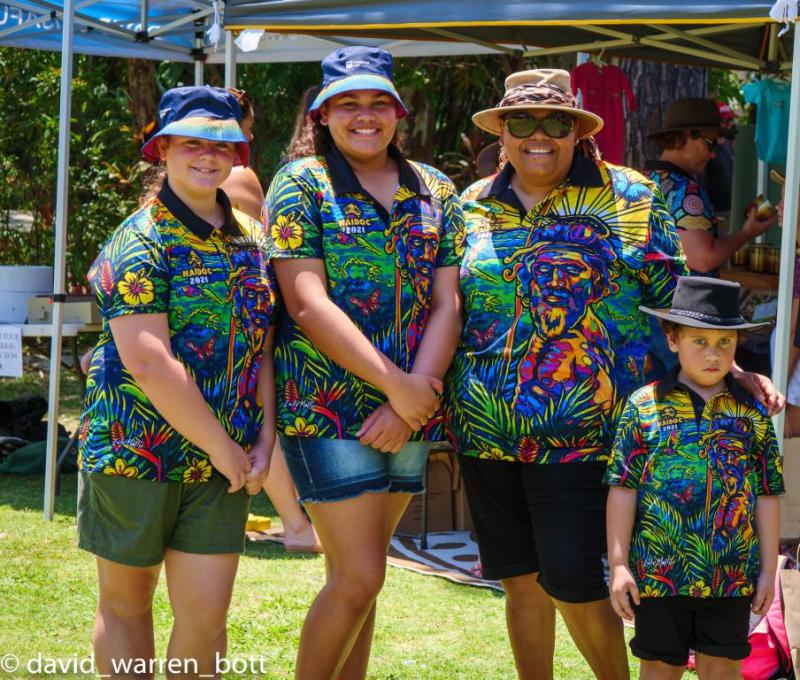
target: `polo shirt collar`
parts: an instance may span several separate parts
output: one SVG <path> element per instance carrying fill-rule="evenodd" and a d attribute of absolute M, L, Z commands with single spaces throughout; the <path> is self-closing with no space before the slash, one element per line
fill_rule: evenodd
<path fill-rule="evenodd" d="M 215 229 L 213 225 L 198 216 L 179 198 L 171 188 L 166 177 L 156 198 L 184 225 L 196 236 L 206 241 L 213 233 Z M 235 219 L 230 201 L 222 189 L 217 188 L 216 202 L 221 204 L 224 211 L 225 219 L 220 231 L 228 235 L 234 235 L 238 230 L 238 224 Z"/>
<path fill-rule="evenodd" d="M 347 194 L 360 194 L 369 195 L 362 186 L 347 160 L 334 143 L 330 147 L 325 156 L 334 192 L 337 196 Z M 397 162 L 399 170 L 399 184 L 419 196 L 431 197 L 430 191 L 416 170 L 404 157 L 401 151 L 391 143 L 388 148 L 388 155 Z"/>
<path fill-rule="evenodd" d="M 570 186 L 597 188 L 604 186 L 602 174 L 597 164 L 576 151 L 565 181 Z M 507 162 L 494 179 L 485 186 L 478 196 L 478 201 L 491 197 L 495 197 L 509 204 L 518 206 L 524 212 L 515 193 L 511 187 L 511 181 L 515 171 L 511 163 Z"/>
<path fill-rule="evenodd" d="M 695 179 L 681 168 L 675 164 L 668 161 L 658 160 L 652 160 L 650 161 L 646 161 L 645 166 L 645 171 L 662 171 L 683 176 L 689 179 Z"/>
<path fill-rule="evenodd" d="M 679 380 L 679 376 L 680 366 L 677 366 L 666 378 L 659 381 L 656 387 L 656 395 L 657 399 L 662 400 L 673 390 L 679 386 L 684 389 L 690 394 L 696 394 L 692 389 Z M 724 379 L 726 390 L 738 401 L 746 404 L 752 402 L 753 398 L 744 388 L 742 388 L 729 372 Z"/>

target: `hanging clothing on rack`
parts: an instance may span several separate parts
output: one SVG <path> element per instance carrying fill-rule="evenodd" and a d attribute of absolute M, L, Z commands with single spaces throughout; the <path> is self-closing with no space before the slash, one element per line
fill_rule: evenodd
<path fill-rule="evenodd" d="M 756 131 L 755 138 L 757 153 L 760 160 L 773 164 L 785 164 L 787 157 L 787 144 L 789 121 L 789 94 L 790 86 L 788 82 L 771 78 L 762 78 L 747 83 L 742 89 L 745 101 L 756 106 Z"/>
<path fill-rule="evenodd" d="M 573 93 L 581 95 L 583 108 L 600 116 L 604 121 L 604 127 L 595 137 L 604 159 L 612 164 L 623 165 L 625 160 L 625 115 L 623 99 L 626 100 L 628 113 L 636 110 L 636 101 L 625 73 L 618 66 L 598 64 L 592 60 L 575 68 L 571 73 L 571 82 Z"/>

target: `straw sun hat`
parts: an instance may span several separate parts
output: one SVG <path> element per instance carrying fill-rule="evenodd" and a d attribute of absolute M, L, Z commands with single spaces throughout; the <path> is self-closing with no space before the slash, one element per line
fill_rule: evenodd
<path fill-rule="evenodd" d="M 498 106 L 475 113 L 472 118 L 476 126 L 495 135 L 501 135 L 502 119 L 509 113 L 515 111 L 563 111 L 577 119 L 577 138 L 583 139 L 594 135 L 602 129 L 603 121 L 599 116 L 579 108 L 577 101 L 571 90 L 569 73 L 561 69 L 534 69 L 514 73 L 508 76 L 505 81 L 506 92 Z"/>

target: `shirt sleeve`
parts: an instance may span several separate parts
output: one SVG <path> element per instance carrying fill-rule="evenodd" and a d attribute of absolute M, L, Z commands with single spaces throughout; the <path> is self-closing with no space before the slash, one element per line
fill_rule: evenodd
<path fill-rule="evenodd" d="M 762 89 L 759 81 L 751 81 L 742 87 L 742 92 L 745 102 L 749 104 L 754 104 L 758 106 L 760 104 Z"/>
<path fill-rule="evenodd" d="M 671 213 L 675 218 L 676 229 L 684 231 L 711 231 L 715 225 L 712 206 L 707 194 L 697 182 L 691 181 L 686 183 L 684 192 L 675 192 L 675 202 L 680 201 L 679 205 L 671 205 Z"/>
<path fill-rule="evenodd" d="M 757 495 L 776 495 L 785 493 L 782 464 L 782 460 L 772 420 L 765 416 L 766 428 L 764 435 L 756 445 L 753 473 L 754 477 L 751 481 L 751 485 Z"/>
<path fill-rule="evenodd" d="M 679 237 L 660 190 L 656 187 L 653 193 L 650 218 L 650 236 L 645 254 L 645 262 L 640 274 L 640 279 L 643 289 L 642 303 L 647 306 L 657 308 L 670 307 L 673 293 L 678 277 L 689 273 Z"/>
<path fill-rule="evenodd" d="M 168 312 L 169 300 L 169 268 L 163 246 L 156 234 L 143 233 L 133 224 L 123 224 L 106 243 L 91 268 L 88 277 L 95 294 L 100 313 L 106 321 L 124 315 L 163 313 Z"/>
<path fill-rule="evenodd" d="M 436 258 L 435 267 L 459 266 L 463 255 L 466 238 L 464 216 L 461 202 L 452 183 L 448 179 L 442 189 L 442 219 L 440 239 Z"/>
<path fill-rule="evenodd" d="M 607 485 L 636 489 L 641 484 L 648 453 L 642 434 L 638 410 L 637 406 L 629 400 L 624 409 L 620 419 L 615 440 L 612 447 L 604 480 Z"/>
<path fill-rule="evenodd" d="M 265 208 L 262 216 L 266 227 L 270 259 L 323 258 L 322 231 L 322 221 L 313 189 L 305 179 L 281 169 L 271 183 L 265 200 Z"/>

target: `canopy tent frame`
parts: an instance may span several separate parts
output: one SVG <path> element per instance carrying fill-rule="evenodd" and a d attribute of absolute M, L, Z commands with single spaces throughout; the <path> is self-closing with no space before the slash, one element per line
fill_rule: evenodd
<path fill-rule="evenodd" d="M 389 35 L 394 43 L 408 43 L 430 35 L 467 42 L 486 50 L 529 57 L 582 51 L 625 50 L 645 46 L 665 52 L 667 56 L 679 53 L 701 62 L 769 72 L 790 69 L 793 61 L 800 59 L 800 40 L 794 27 L 793 60 L 786 60 L 774 30 L 770 29 L 767 59 L 707 40 L 711 36 L 722 36 L 766 26 L 769 20 L 763 16 L 666 18 L 654 15 L 646 20 L 610 19 L 576 22 L 567 20 L 456 22 L 441 21 L 403 24 Z M 51 357 L 61 357 L 65 265 L 72 71 L 76 24 L 141 46 L 141 58 L 168 58 L 149 55 L 144 48 L 153 45 L 185 61 L 195 61 L 195 82 L 202 79 L 202 64 L 209 55 L 209 49 L 198 36 L 214 12 L 211 0 L 180 0 L 181 12 L 157 15 L 152 12 L 159 0 L 139 0 L 137 29 L 130 28 L 131 21 L 100 21 L 80 11 L 99 4 L 102 0 L 64 0 L 62 6 L 46 0 L 0 0 L 2 4 L 33 13 L 39 18 L 61 18 L 61 79 L 56 216 Z M 794 227 L 798 212 L 798 189 L 800 185 L 800 154 L 797 149 L 800 130 L 800 69 L 792 69 L 789 141 L 779 291 L 779 306 L 774 383 L 784 393 L 787 381 L 792 272 L 794 267 Z M 326 26 L 259 21 L 258 16 L 247 17 L 247 10 L 279 9 L 287 3 L 229 1 L 218 5 L 227 20 L 224 62 L 226 87 L 235 85 L 236 55 L 233 43 L 234 31 L 262 27 L 273 32 L 321 36 L 336 41 L 346 38 L 386 38 L 387 25 L 379 23 L 348 24 L 346 20 L 331 20 Z M 53 518 L 60 374 L 60 360 L 52 359 L 50 372 L 47 455 L 44 509 L 45 519 Z M 577 28 L 609 39 L 530 48 L 516 28 L 525 26 Z M 468 32 L 478 25 L 501 27 L 507 32 L 502 44 Z M 36 22 L 26 22 L 26 28 L 13 27 L 0 32 L 0 46 L 4 36 L 19 35 Z M 189 43 L 185 47 L 169 39 L 189 32 Z M 782 414 L 774 419 L 780 436 L 783 430 Z M 340 3 L 331 3 L 328 14 L 333 17 Z M 290 6 L 313 4 L 313 0 L 297 0 Z M 632 31 L 645 28 L 653 33 L 640 36 Z M 411 27 L 420 33 L 405 33 Z M 577 3 L 571 3 L 571 10 L 574 14 Z"/>

